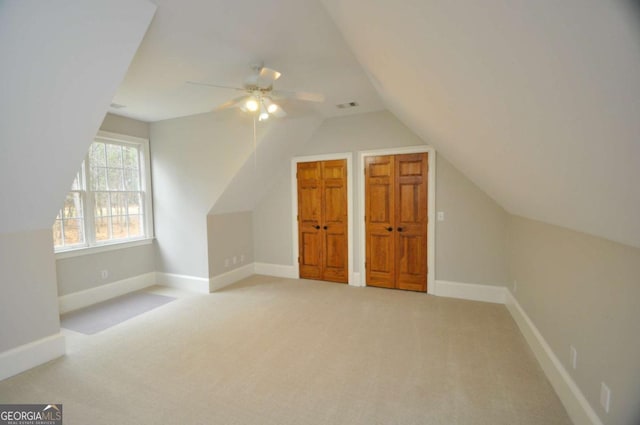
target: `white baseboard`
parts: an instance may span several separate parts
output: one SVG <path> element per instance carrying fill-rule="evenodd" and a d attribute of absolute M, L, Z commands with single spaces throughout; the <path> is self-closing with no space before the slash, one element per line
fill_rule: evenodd
<path fill-rule="evenodd" d="M 250 276 L 254 273 L 254 262 L 246 265 L 232 270 L 216 276 L 211 277 L 209 280 L 209 289 L 211 293 L 217 290 L 230 285 L 240 280 Z"/>
<path fill-rule="evenodd" d="M 260 263 L 256 262 L 254 270 L 256 274 L 286 278 L 291 278 L 295 279 L 299 277 L 297 267 L 292 265 L 285 265 L 265 263 Z"/>
<path fill-rule="evenodd" d="M 62 314 L 98 303 L 113 298 L 151 286 L 155 284 L 155 272 L 151 272 L 114 282 L 77 292 L 61 296 L 58 298 L 60 314 Z"/>
<path fill-rule="evenodd" d="M 434 295 L 455 298 L 504 304 L 507 290 L 504 286 L 497 286 L 474 284 L 463 283 L 439 280 L 436 279 Z"/>
<path fill-rule="evenodd" d="M 0 381 L 64 355 L 65 353 L 65 343 L 64 336 L 60 334 L 55 334 L 9 350 L 4 352 L 0 353 Z"/>
<path fill-rule="evenodd" d="M 199 293 L 209 293 L 210 291 L 209 279 L 200 277 L 160 272 L 155 272 L 155 278 L 156 284 Z"/>
<path fill-rule="evenodd" d="M 602 425 L 602 422 L 553 351 L 510 291 L 507 291 L 506 300 L 506 306 L 514 319 L 535 355 L 575 425 Z"/>

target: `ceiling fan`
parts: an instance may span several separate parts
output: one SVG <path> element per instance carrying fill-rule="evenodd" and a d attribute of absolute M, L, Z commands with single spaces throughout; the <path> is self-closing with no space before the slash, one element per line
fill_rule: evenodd
<path fill-rule="evenodd" d="M 216 107 L 213 111 L 218 111 L 230 108 L 237 107 L 246 112 L 258 113 L 259 122 L 267 119 L 272 115 L 279 118 L 285 117 L 287 114 L 281 106 L 275 102 L 284 99 L 293 99 L 314 102 L 324 102 L 324 94 L 298 91 L 291 91 L 275 90 L 273 87 L 274 82 L 281 77 L 281 73 L 273 69 L 267 68 L 260 64 L 251 66 L 253 73 L 245 79 L 243 87 L 233 87 L 202 82 L 187 81 L 187 83 L 196 85 L 240 91 L 244 92 L 243 95 L 230 100 Z"/>

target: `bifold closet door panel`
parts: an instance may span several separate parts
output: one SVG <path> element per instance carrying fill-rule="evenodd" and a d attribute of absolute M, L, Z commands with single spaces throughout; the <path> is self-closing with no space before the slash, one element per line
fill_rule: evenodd
<path fill-rule="evenodd" d="M 427 153 L 397 155 L 395 159 L 395 172 L 396 194 L 395 204 L 396 258 L 396 288 L 417 291 L 426 291 L 427 277 L 427 204 L 428 168 Z"/>
<path fill-rule="evenodd" d="M 395 198 L 394 172 L 395 164 L 393 156 L 371 156 L 365 158 L 365 194 L 366 260 L 366 271 L 367 285 L 390 288 L 395 288 L 395 234 L 394 230 L 395 218 L 394 198 Z"/>
<path fill-rule="evenodd" d="M 323 256 L 323 280 L 345 283 L 348 283 L 348 225 L 347 202 L 347 179 L 346 160 L 330 160 L 322 162 L 322 192 L 323 196 L 322 203 L 323 212 L 322 229 L 324 251 Z"/>
<path fill-rule="evenodd" d="M 300 277 L 307 279 L 322 279 L 322 267 L 323 241 L 321 225 L 322 217 L 322 170 L 320 162 L 297 163 L 298 209 L 298 233 Z"/>

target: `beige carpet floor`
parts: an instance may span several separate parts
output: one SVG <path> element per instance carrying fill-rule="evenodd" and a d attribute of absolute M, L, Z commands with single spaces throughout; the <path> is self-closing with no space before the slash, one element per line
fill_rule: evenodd
<path fill-rule="evenodd" d="M 254 276 L 214 294 L 202 295 L 155 287 L 151 291 L 180 299 L 89 337 L 65 330 L 68 355 L 0 383 L 0 403 L 63 403 L 65 425 L 128 424 L 271 424 L 275 425 L 336 424 L 571 424 L 568 416 L 505 307 L 501 305 L 443 298 L 408 292 L 371 288 L 354 288 L 338 284 Z"/>

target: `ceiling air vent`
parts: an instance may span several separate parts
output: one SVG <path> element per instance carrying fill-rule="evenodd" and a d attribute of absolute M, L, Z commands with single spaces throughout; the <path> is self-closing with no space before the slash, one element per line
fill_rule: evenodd
<path fill-rule="evenodd" d="M 358 106 L 358 103 L 354 101 L 345 103 L 339 104 L 337 104 L 336 107 L 340 109 L 346 109 L 356 107 Z"/>
<path fill-rule="evenodd" d="M 119 104 L 115 103 L 111 103 L 110 106 L 112 108 L 117 109 L 121 109 L 126 107 L 126 105 Z"/>

